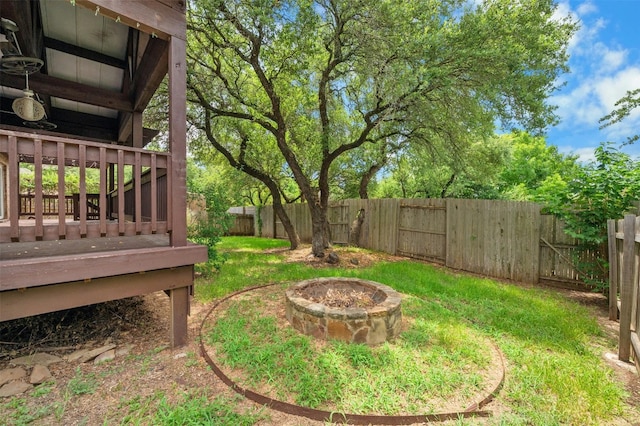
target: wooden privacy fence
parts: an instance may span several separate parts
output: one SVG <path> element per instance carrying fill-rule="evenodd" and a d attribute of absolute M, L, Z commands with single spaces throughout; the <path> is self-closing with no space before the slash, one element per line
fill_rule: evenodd
<path fill-rule="evenodd" d="M 245 206 L 243 207 L 232 207 L 227 210 L 227 213 L 233 217 L 233 221 L 227 232 L 227 235 L 249 236 L 256 233 L 254 217 L 256 210 L 255 206 Z"/>
<path fill-rule="evenodd" d="M 640 308 L 640 218 L 633 215 L 627 215 L 621 220 L 610 220 L 608 224 L 609 242 L 610 278 L 609 299 L 610 319 L 615 320 L 619 318 L 620 329 L 619 334 L 619 359 L 628 362 L 632 356 L 635 361 L 636 367 L 640 373 Z"/>
<path fill-rule="evenodd" d="M 347 244 L 350 240 L 351 225 L 360 211 L 364 210 L 364 219 L 358 241 L 359 246 L 400 256 L 427 260 L 455 268 L 493 277 L 532 283 L 543 281 L 579 284 L 582 278 L 572 264 L 577 242 L 563 233 L 563 223 L 553 216 L 541 214 L 541 205 L 534 203 L 491 200 L 435 199 L 351 199 L 336 202 L 330 205 L 328 216 L 334 244 Z M 311 241 L 311 219 L 306 204 L 291 204 L 284 206 L 303 243 Z M 287 238 L 282 225 L 274 214 L 271 205 L 261 209 L 262 237 Z"/>

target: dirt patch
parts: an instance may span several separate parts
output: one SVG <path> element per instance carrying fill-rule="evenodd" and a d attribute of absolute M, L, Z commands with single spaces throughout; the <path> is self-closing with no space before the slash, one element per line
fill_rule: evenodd
<path fill-rule="evenodd" d="M 142 328 L 144 333 L 148 335 L 158 334 L 159 309 L 141 296 L 56 312 L 0 323 L 0 362 L 14 358 L 20 354 L 51 351 L 56 352 L 72 351 L 80 347 L 88 347 L 106 341 L 118 341 L 126 339 L 136 328 Z"/>
<path fill-rule="evenodd" d="M 294 250 L 280 248 L 264 250 L 265 253 L 279 253 L 283 254 L 287 263 L 302 263 L 308 266 L 319 268 L 331 268 L 335 267 L 350 268 L 365 268 L 375 263 L 382 261 L 392 262 L 406 260 L 406 258 L 375 252 L 370 252 L 357 248 L 352 247 L 334 246 L 325 250 L 325 256 L 320 258 L 313 255 L 310 245 L 305 244 Z M 331 253 L 337 254 L 339 260 L 337 264 L 332 264 L 327 261 Z"/>

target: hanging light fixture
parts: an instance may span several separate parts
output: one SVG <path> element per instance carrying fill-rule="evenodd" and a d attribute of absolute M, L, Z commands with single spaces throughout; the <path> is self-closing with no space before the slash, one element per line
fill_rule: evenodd
<path fill-rule="evenodd" d="M 28 79 L 29 75 L 39 71 L 44 63 L 41 59 L 25 56 L 22 52 L 15 34 L 18 30 L 18 26 L 12 21 L 1 17 L 0 24 L 3 31 L 2 37 L 0 40 L 0 71 L 7 74 L 25 76 L 25 88 L 23 97 L 15 99 L 12 104 L 12 109 L 15 114 L 22 119 L 28 122 L 34 122 L 42 120 L 45 116 L 45 110 L 42 104 L 34 98 L 34 92 L 29 89 L 29 84 Z"/>
<path fill-rule="evenodd" d="M 26 87 L 24 91 L 24 97 L 15 99 L 12 104 L 12 108 L 16 115 L 26 121 L 38 121 L 44 118 L 45 114 L 44 107 L 34 97 L 34 92 L 29 89 L 28 82 L 28 73 L 25 73 Z"/>

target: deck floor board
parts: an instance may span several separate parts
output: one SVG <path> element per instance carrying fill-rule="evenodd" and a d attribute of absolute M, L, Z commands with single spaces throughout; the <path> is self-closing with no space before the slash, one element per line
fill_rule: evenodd
<path fill-rule="evenodd" d="M 152 248 L 157 247 L 169 247 L 169 238 L 168 234 L 153 234 L 149 235 L 91 238 L 87 238 L 68 240 L 61 240 L 26 242 L 0 243 L 0 261 L 46 257 L 105 252 L 122 250 Z"/>

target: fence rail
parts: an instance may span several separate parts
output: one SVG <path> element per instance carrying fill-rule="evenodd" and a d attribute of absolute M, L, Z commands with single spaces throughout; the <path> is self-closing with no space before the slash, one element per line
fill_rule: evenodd
<path fill-rule="evenodd" d="M 640 371 L 640 244 L 640 218 L 633 215 L 627 215 L 621 220 L 612 220 L 608 221 L 610 272 L 609 303 L 610 319 L 615 320 L 619 319 L 619 359 L 628 362 L 632 355 L 639 373 Z"/>
<path fill-rule="evenodd" d="M 361 247 L 407 257 L 432 261 L 451 267 L 493 277 L 532 283 L 542 282 L 565 285 L 582 285 L 583 276 L 574 268 L 573 261 L 577 243 L 563 232 L 564 224 L 553 216 L 541 214 L 541 205 L 535 203 L 492 200 L 432 199 L 376 199 L 372 200 L 350 199 L 331 204 L 327 213 L 334 244 L 347 244 L 354 236 L 349 234 L 355 219 L 362 210 L 364 215 L 358 242 Z M 307 206 L 303 204 L 291 204 L 284 206 L 303 243 L 311 241 L 311 221 Z M 261 209 L 262 236 L 276 238 L 287 238 L 284 229 L 270 206 Z"/>

